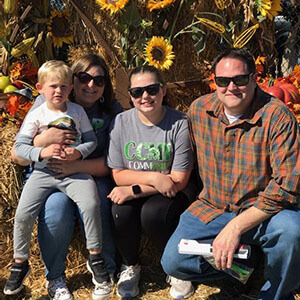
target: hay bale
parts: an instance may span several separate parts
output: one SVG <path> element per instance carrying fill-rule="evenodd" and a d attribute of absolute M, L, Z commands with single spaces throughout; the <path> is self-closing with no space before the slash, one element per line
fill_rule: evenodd
<path fill-rule="evenodd" d="M 3 288 L 5 281 L 9 274 L 9 267 L 12 261 L 13 249 L 12 245 L 13 233 L 13 217 L 23 182 L 22 169 L 10 161 L 10 150 L 13 144 L 13 139 L 19 128 L 14 122 L 1 122 L 0 145 L 1 178 L 0 193 L 0 204 L 2 214 L 0 220 L 0 251 L 1 255 L 0 270 L 0 299 L 4 299 Z M 140 286 L 141 294 L 140 299 L 145 300 L 157 300 L 172 299 L 169 295 L 169 286 L 165 281 L 166 276 L 163 272 L 159 263 L 161 254 L 154 248 L 152 244 L 147 238 L 143 237 L 140 252 L 140 262 L 142 266 L 142 278 Z M 75 300 L 90 299 L 93 288 L 91 281 L 91 276 L 86 269 L 86 264 L 87 252 L 85 248 L 85 243 L 77 225 L 74 233 L 67 259 L 67 275 L 69 287 L 74 296 Z M 190 300 L 203 299 L 237 300 L 240 299 L 256 299 L 259 289 L 263 282 L 262 275 L 262 268 L 258 268 L 246 286 L 242 286 L 238 284 L 234 284 L 223 281 L 210 282 L 205 284 L 199 284 L 194 295 Z M 41 259 L 37 239 L 37 229 L 35 225 L 32 236 L 30 264 L 32 269 L 32 273 L 25 282 L 26 287 L 22 293 L 18 295 L 18 299 L 29 299 L 33 300 L 37 299 L 44 300 L 48 299 L 45 284 L 46 280 L 44 275 L 45 269 Z M 113 300 L 120 299 L 116 296 L 116 292 L 114 289 L 111 299 Z M 296 300 L 300 300 L 300 289 L 295 296 Z"/>

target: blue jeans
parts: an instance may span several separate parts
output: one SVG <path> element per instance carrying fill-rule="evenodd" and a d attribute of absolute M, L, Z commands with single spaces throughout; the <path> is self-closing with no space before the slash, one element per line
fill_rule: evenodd
<path fill-rule="evenodd" d="M 300 210 L 283 210 L 241 236 L 241 243 L 260 246 L 265 255 L 265 261 L 264 276 L 266 281 L 261 290 L 258 299 L 263 300 L 290 300 L 294 299 L 292 293 L 300 284 L 300 278 L 298 269 L 300 265 Z M 181 239 L 211 239 L 215 237 L 229 221 L 235 217 L 235 213 L 226 212 L 207 224 L 203 223 L 197 218 L 186 211 L 181 216 L 179 224 L 167 244 L 161 261 L 164 271 L 170 275 L 183 280 L 196 281 L 200 281 L 217 278 L 224 272 L 213 270 L 201 256 L 181 254 L 178 253 L 178 245 Z"/>
<path fill-rule="evenodd" d="M 54 191 L 47 199 L 39 215 L 38 224 L 38 237 L 42 258 L 46 267 L 46 275 L 48 280 L 53 280 L 62 276 L 65 276 L 65 261 L 72 235 L 76 218 L 78 214 L 78 209 L 75 203 L 64 194 L 58 191 Z M 108 273 L 112 274 L 116 271 L 115 256 L 115 245 L 112 237 L 111 222 L 111 202 L 107 197 L 107 196 L 114 185 L 112 179 L 109 177 L 95 177 L 101 203 L 101 211 L 103 238 L 102 253 Z"/>

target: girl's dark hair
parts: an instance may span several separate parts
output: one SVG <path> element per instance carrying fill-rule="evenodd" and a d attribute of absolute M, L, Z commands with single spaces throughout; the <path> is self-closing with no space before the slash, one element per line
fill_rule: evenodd
<path fill-rule="evenodd" d="M 145 65 L 143 66 L 137 67 L 132 70 L 129 76 L 129 84 L 128 88 L 131 88 L 131 80 L 133 75 L 144 73 L 150 73 L 155 75 L 157 82 L 163 84 L 164 87 L 165 85 L 165 83 L 162 75 L 160 71 L 154 67 L 153 66 Z M 162 104 L 164 105 L 168 105 L 168 101 L 167 92 L 166 94 L 163 98 L 163 100 Z"/>
<path fill-rule="evenodd" d="M 233 58 L 238 59 L 244 62 L 247 66 L 248 70 L 250 73 L 254 73 L 256 72 L 256 68 L 254 59 L 252 55 L 249 51 L 241 49 L 231 48 L 229 48 L 217 56 L 217 57 L 214 61 L 212 67 L 214 74 L 215 74 L 217 64 L 224 58 Z"/>
<path fill-rule="evenodd" d="M 112 105 L 115 100 L 113 90 L 112 84 L 109 72 L 107 65 L 105 61 L 101 56 L 94 54 L 91 53 L 83 56 L 76 60 L 73 64 L 71 68 L 73 72 L 73 74 L 76 74 L 80 72 L 85 72 L 90 68 L 93 66 L 100 66 L 103 70 L 106 81 L 103 93 L 104 102 L 99 101 L 100 105 L 100 113 L 105 112 L 111 114 L 112 114 Z M 75 101 L 73 92 L 70 97 L 71 101 Z"/>

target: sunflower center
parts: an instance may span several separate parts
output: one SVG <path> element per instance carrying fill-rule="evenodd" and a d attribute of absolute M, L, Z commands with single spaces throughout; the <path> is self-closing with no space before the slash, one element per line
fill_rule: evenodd
<path fill-rule="evenodd" d="M 53 35 L 57 37 L 62 37 L 66 36 L 70 34 L 70 27 L 69 23 L 67 19 L 63 17 L 55 16 L 52 20 L 51 28 L 52 30 Z"/>
<path fill-rule="evenodd" d="M 160 62 L 164 60 L 165 57 L 164 52 L 163 50 L 158 47 L 154 47 L 152 51 L 151 52 L 153 59 L 157 61 L 161 61 Z"/>

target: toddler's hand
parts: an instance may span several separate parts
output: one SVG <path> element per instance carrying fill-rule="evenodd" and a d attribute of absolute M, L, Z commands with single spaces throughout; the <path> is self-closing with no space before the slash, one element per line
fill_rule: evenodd
<path fill-rule="evenodd" d="M 67 160 L 75 160 L 79 159 L 82 155 L 81 154 L 78 150 L 73 147 L 69 147 L 64 145 L 62 147 L 64 151 L 64 158 Z"/>
<path fill-rule="evenodd" d="M 52 144 L 48 146 L 43 148 L 40 153 L 40 158 L 42 159 L 54 157 L 63 159 L 64 153 L 64 151 L 61 145 L 57 144 Z"/>

